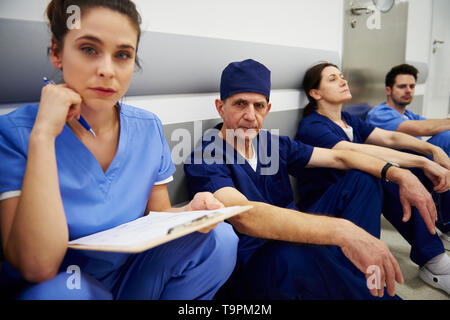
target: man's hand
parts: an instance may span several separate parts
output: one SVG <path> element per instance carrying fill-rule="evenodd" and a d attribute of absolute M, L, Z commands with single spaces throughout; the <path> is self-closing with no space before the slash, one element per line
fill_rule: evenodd
<path fill-rule="evenodd" d="M 210 210 L 217 209 L 225 207 L 219 200 L 215 198 L 213 194 L 209 192 L 198 192 L 190 202 L 185 208 L 186 211 L 203 210 Z M 212 225 L 199 230 L 197 231 L 203 233 L 207 233 L 217 227 L 218 223 L 213 225 Z"/>
<path fill-rule="evenodd" d="M 434 162 L 438 163 L 438 164 L 447 169 L 450 170 L 450 159 L 446 153 L 440 147 L 436 147 L 433 151 L 433 158 Z"/>
<path fill-rule="evenodd" d="M 431 180 L 434 186 L 433 190 L 439 193 L 445 192 L 450 189 L 450 170 L 449 170 L 435 162 L 429 160 L 427 164 L 424 168 L 424 172 L 427 177 Z"/>
<path fill-rule="evenodd" d="M 435 222 L 437 218 L 437 212 L 436 207 L 430 194 L 415 175 L 407 170 L 403 170 L 401 181 L 399 183 L 399 196 L 403 209 L 403 222 L 407 222 L 411 216 L 411 206 L 415 206 L 422 217 L 430 233 L 435 235 Z"/>
<path fill-rule="evenodd" d="M 395 282 L 403 283 L 403 277 L 399 266 L 396 260 L 385 243 L 365 231 L 359 227 L 350 222 L 348 226 L 350 230 L 345 232 L 346 236 L 344 243 L 341 248 L 345 256 L 361 271 L 366 275 L 366 279 L 373 275 L 370 272 L 374 265 L 380 272 L 375 274 L 380 278 L 376 279 L 377 287 L 367 287 L 373 296 L 383 297 L 385 285 L 387 292 L 392 297 L 395 293 Z"/>

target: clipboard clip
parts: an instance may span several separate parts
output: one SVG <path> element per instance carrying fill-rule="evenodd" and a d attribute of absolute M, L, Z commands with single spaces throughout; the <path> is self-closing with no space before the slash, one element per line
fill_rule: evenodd
<path fill-rule="evenodd" d="M 177 230 L 182 229 L 188 227 L 197 225 L 213 217 L 218 212 L 211 212 L 213 213 L 206 214 L 202 216 L 190 221 L 170 228 L 167 232 L 167 234 L 170 234 Z"/>

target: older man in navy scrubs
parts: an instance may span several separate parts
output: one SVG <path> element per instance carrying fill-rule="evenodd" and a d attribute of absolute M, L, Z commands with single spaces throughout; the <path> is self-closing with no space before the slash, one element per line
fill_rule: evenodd
<path fill-rule="evenodd" d="M 253 209 L 229 221 L 240 235 L 238 262 L 232 277 L 221 293 L 223 296 L 245 299 L 370 299 L 376 297 L 395 298 L 395 281 L 402 283 L 402 275 L 397 262 L 385 244 L 379 240 L 382 189 L 378 177 L 385 174 L 388 179 L 398 184 L 411 183 L 415 190 L 404 190 L 404 196 L 411 205 L 419 195 L 432 205 L 432 200 L 418 180 L 408 171 L 400 168 L 386 166 L 386 162 L 364 155 L 312 147 L 260 129 L 270 109 L 270 71 L 259 62 L 250 59 L 239 62 L 230 63 L 222 73 L 220 88 L 220 99 L 216 99 L 216 108 L 223 122 L 205 134 L 200 144 L 186 161 L 185 170 L 191 195 L 199 191 L 210 191 L 227 206 L 251 204 Z M 312 166 L 334 167 L 340 169 L 356 169 L 329 189 L 311 210 L 314 214 L 299 212 L 295 204 L 288 174 L 298 176 L 304 167 Z M 429 220 L 435 219 L 435 209 Z M 388 295 L 383 296 L 385 284 Z"/>

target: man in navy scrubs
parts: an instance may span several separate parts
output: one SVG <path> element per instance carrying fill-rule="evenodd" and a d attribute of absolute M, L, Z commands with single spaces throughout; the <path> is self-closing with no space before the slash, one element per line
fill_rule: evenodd
<path fill-rule="evenodd" d="M 191 196 L 200 191 L 210 191 L 227 206 L 253 204 L 253 209 L 229 220 L 240 236 L 237 266 L 230 280 L 221 292 L 221 296 L 243 299 L 369 299 L 374 298 L 395 299 L 395 281 L 402 283 L 403 279 L 397 262 L 385 244 L 380 239 L 380 218 L 382 199 L 380 176 L 401 185 L 413 187 L 403 188 L 403 195 L 412 206 L 419 197 L 433 207 L 431 197 L 416 177 L 406 170 L 388 165 L 384 161 L 359 153 L 316 148 L 260 129 L 270 109 L 270 71 L 261 63 L 249 59 L 229 64 L 222 73 L 220 88 L 220 99 L 216 99 L 216 108 L 223 121 L 205 134 L 197 147 L 184 164 Z M 331 167 L 345 170 L 356 169 L 329 189 L 308 213 L 300 212 L 295 205 L 289 175 L 298 176 L 304 167 Z M 430 220 L 435 220 L 435 208 L 430 211 Z M 388 294 L 383 296 L 385 287 Z"/>

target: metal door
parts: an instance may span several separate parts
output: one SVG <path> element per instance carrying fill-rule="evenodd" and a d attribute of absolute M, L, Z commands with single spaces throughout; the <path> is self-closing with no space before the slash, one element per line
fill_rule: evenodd
<path fill-rule="evenodd" d="M 390 11 L 383 13 L 377 10 L 370 0 L 345 0 L 344 7 L 344 33 L 342 67 L 342 72 L 349 82 L 353 98 L 346 106 L 362 104 L 367 104 L 372 107 L 386 100 L 384 80 L 386 74 L 392 66 L 405 63 L 405 58 L 407 31 L 408 3 L 404 2 L 396 3 Z"/>

